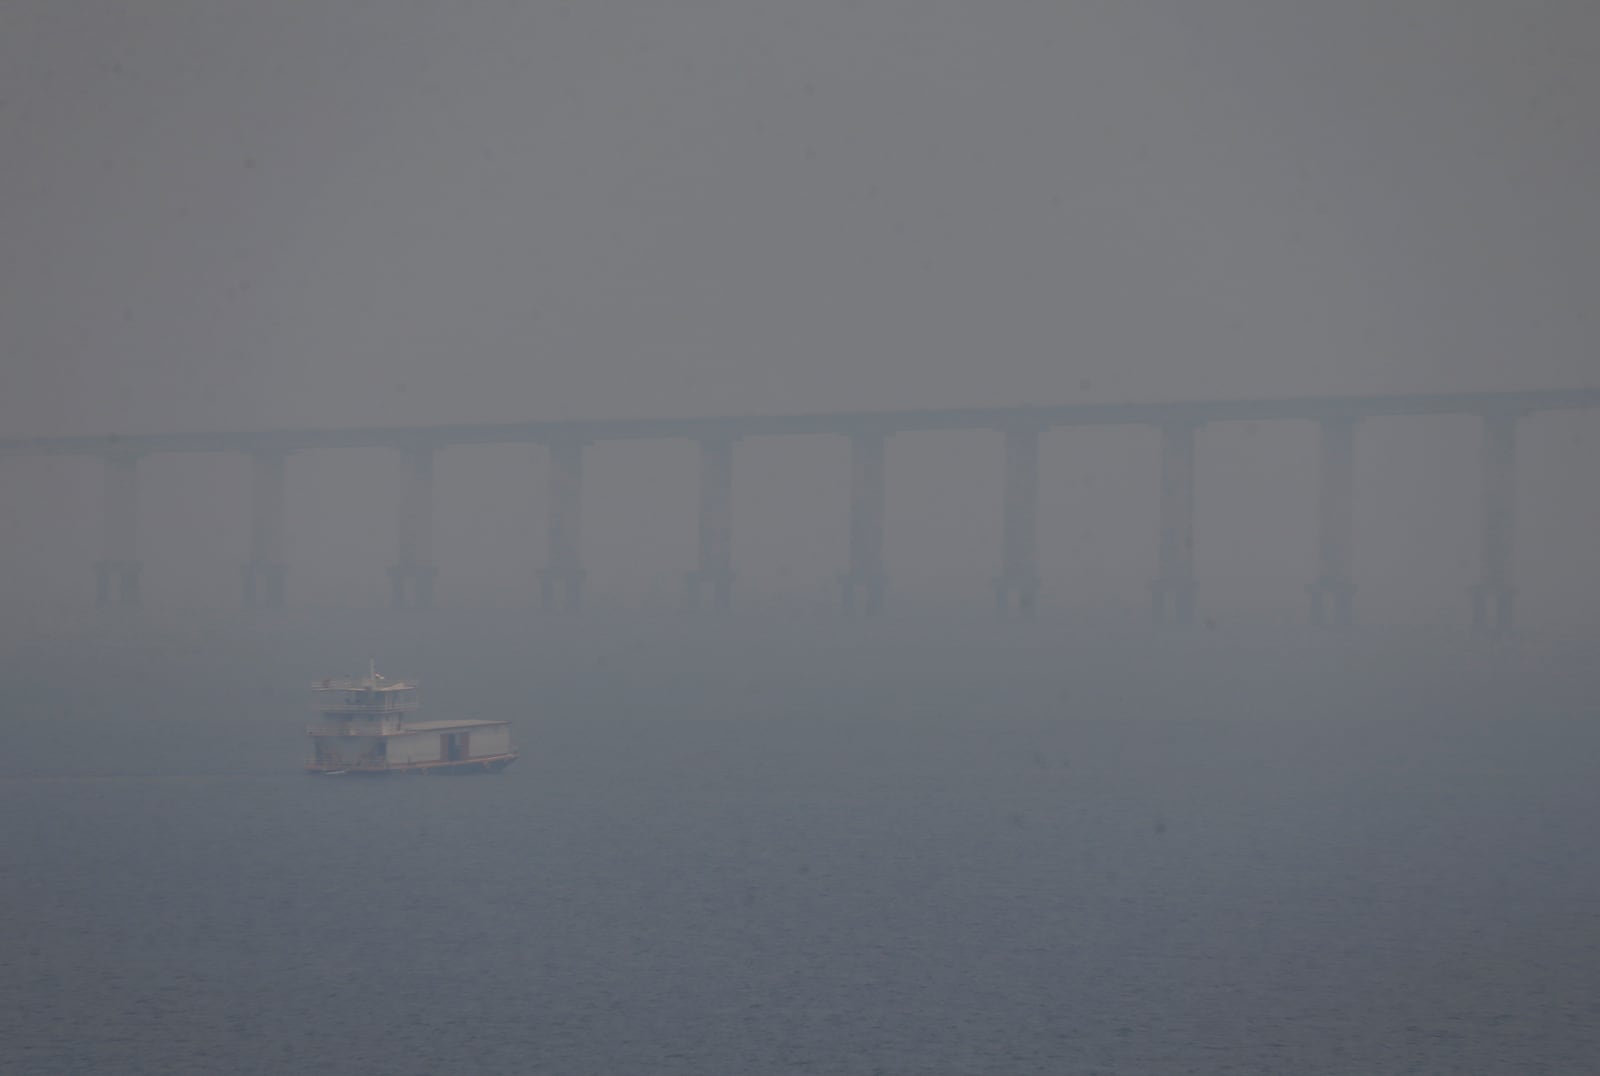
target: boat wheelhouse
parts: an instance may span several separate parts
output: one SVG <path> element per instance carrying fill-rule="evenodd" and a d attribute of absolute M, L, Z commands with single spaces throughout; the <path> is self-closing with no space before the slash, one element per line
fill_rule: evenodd
<path fill-rule="evenodd" d="M 511 746 L 509 722 L 489 720 L 419 721 L 414 717 L 420 710 L 417 681 L 386 678 L 377 673 L 374 664 L 365 678 L 327 678 L 313 685 L 313 708 L 320 719 L 307 730 L 313 749 L 305 767 L 310 773 L 327 775 L 412 773 L 417 774 L 460 774 L 497 772 L 517 758 Z"/>

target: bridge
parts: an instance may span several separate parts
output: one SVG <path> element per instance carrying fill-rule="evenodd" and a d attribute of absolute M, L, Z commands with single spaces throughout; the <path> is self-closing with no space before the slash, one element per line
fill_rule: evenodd
<path fill-rule="evenodd" d="M 1195 609 L 1194 536 L 1196 433 L 1205 425 L 1287 419 L 1319 426 L 1317 570 L 1307 588 L 1310 618 L 1316 625 L 1349 626 L 1356 587 L 1351 573 L 1354 442 L 1360 422 L 1376 418 L 1439 415 L 1476 416 L 1482 428 L 1479 578 L 1471 590 L 1475 629 L 1503 633 L 1513 625 L 1516 440 L 1518 419 L 1544 411 L 1600 408 L 1600 388 L 1552 390 L 994 407 L 661 419 L 565 420 L 141 435 L 59 436 L 0 439 L 0 457 L 67 455 L 100 457 L 104 466 L 104 546 L 95 571 L 97 605 L 139 605 L 138 476 L 143 457 L 188 452 L 244 454 L 252 460 L 250 548 L 241 572 L 241 596 L 248 607 L 276 607 L 286 603 L 286 459 L 291 453 L 373 447 L 395 449 L 407 475 L 397 519 L 396 560 L 388 569 L 394 606 L 431 607 L 438 567 L 432 556 L 434 455 L 451 446 L 515 443 L 544 445 L 549 451 L 551 496 L 547 561 L 539 576 L 542 604 L 575 613 L 582 605 L 585 578 L 580 537 L 583 448 L 600 441 L 684 439 L 700 445 L 698 561 L 685 577 L 688 604 L 728 609 L 733 592 L 732 461 L 736 443 L 743 439 L 794 434 L 847 438 L 851 447 L 848 562 L 839 582 L 845 612 L 875 615 L 885 603 L 887 572 L 883 547 L 886 443 L 897 432 L 990 429 L 1004 436 L 1002 536 L 993 588 L 999 613 L 1032 616 L 1041 584 L 1037 567 L 1038 437 L 1051 428 L 1086 426 L 1144 426 L 1160 432 L 1159 553 L 1151 590 L 1151 612 L 1156 622 L 1192 623 Z"/>

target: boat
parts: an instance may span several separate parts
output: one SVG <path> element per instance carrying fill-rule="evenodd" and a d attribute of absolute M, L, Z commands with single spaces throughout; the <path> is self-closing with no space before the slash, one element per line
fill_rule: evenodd
<path fill-rule="evenodd" d="M 313 709 L 320 719 L 307 729 L 312 749 L 306 764 L 307 773 L 326 776 L 411 774 L 416 775 L 455 775 L 496 773 L 518 757 L 511 745 L 509 722 L 492 720 L 416 720 L 420 709 L 418 681 L 411 679 L 390 679 L 379 674 L 373 661 L 365 678 L 324 678 L 313 685 Z"/>

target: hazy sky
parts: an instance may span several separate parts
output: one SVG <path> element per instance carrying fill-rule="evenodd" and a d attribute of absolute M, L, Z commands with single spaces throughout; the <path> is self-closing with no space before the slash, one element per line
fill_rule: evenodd
<path fill-rule="evenodd" d="M 0 7 L 0 290 L 5 347 L 0 432 L 10 435 L 1361 392 L 1567 386 L 1594 380 L 1600 262 L 1597 7 L 1591 0 L 1147 0 L 1143 2 L 438 2 L 10 0 Z M 1364 426 L 1358 445 L 1356 564 L 1362 604 L 1460 612 L 1477 567 L 1477 426 L 1466 418 Z M 1314 563 L 1314 428 L 1208 428 L 1201 441 L 1198 553 L 1204 607 L 1250 598 L 1298 609 Z M 1041 570 L 1062 601 L 1141 601 L 1154 567 L 1155 439 L 1148 430 L 1052 433 L 1042 448 Z M 999 440 L 984 433 L 894 439 L 887 536 L 892 590 L 944 586 L 981 602 L 997 560 Z M 766 584 L 823 596 L 844 564 L 845 446 L 824 438 L 742 444 L 736 461 L 735 560 L 744 596 Z M 528 601 L 543 553 L 544 465 L 535 450 L 446 452 L 437 472 L 442 600 Z M 584 553 L 595 585 L 675 595 L 693 556 L 693 447 L 597 446 L 586 466 Z M 391 452 L 297 456 L 289 468 L 292 595 L 381 602 L 401 473 Z M 246 542 L 248 469 L 239 457 L 158 457 L 145 466 L 142 552 L 151 599 L 232 602 Z M 1592 618 L 1597 605 L 1593 415 L 1525 423 L 1519 577 L 1525 599 Z M 102 526 L 97 461 L 21 461 L 0 474 L 24 511 L 0 520 L 9 586 L 82 596 Z"/>
<path fill-rule="evenodd" d="M 6 356 L 0 418 L 7 433 L 909 406 L 965 403 L 1572 384 L 1590 380 L 1600 251 L 1592 52 L 1600 9 L 1586 0 L 1012 2 L 461 3 L 9 0 L 0 11 L 0 214 Z"/>

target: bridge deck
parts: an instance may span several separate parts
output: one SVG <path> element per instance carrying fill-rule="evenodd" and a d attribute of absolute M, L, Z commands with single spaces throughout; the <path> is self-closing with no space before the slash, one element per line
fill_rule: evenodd
<path fill-rule="evenodd" d="M 1188 423 L 1502 413 L 1521 414 L 1551 410 L 1600 408 L 1600 388 L 1576 389 L 1165 402 L 983 407 L 657 419 L 561 420 L 233 432 L 198 432 L 138 435 L 95 435 L 0 438 L 0 455 L 76 455 L 120 452 L 143 453 L 288 451 L 343 448 L 608 441 L 612 440 L 737 438 L 800 434 L 895 433 L 917 431 Z"/>

